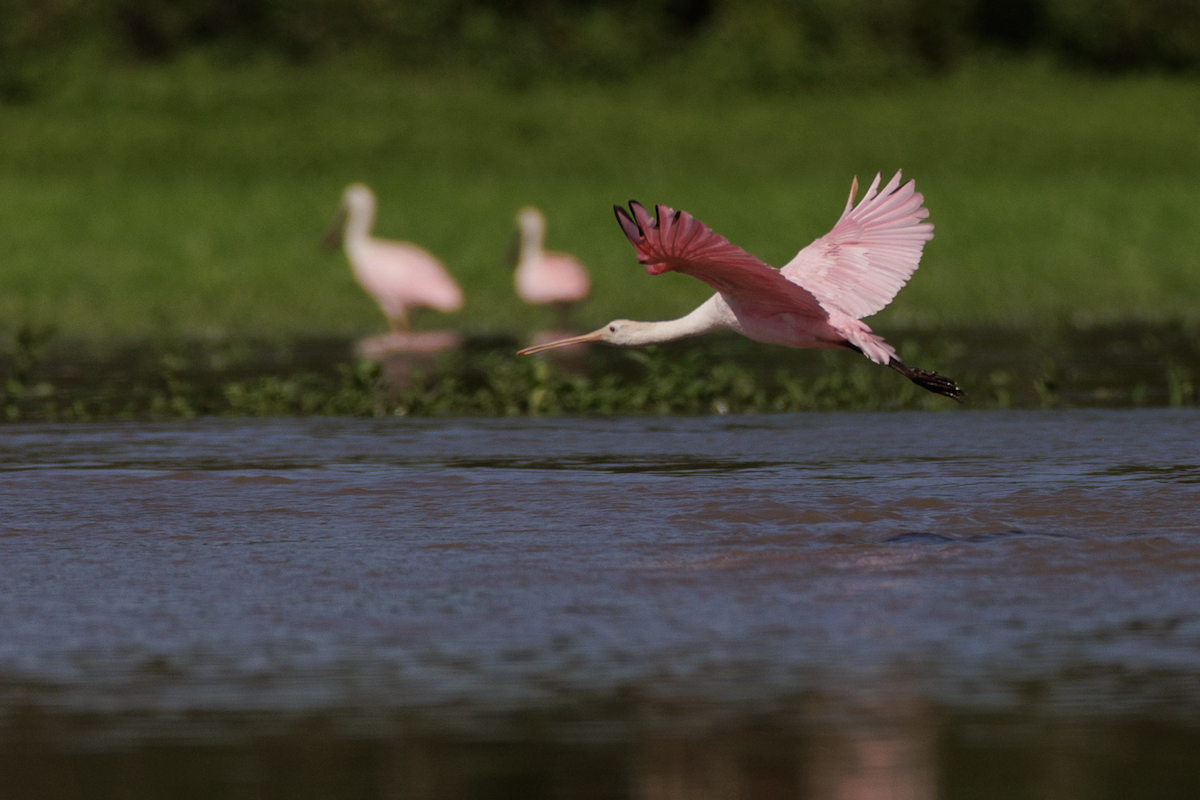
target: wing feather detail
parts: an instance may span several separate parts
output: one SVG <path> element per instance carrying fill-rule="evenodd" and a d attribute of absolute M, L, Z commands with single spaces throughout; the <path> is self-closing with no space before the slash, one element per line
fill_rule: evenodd
<path fill-rule="evenodd" d="M 613 206 L 617 219 L 623 231 L 635 248 L 639 261 L 652 276 L 672 270 L 697 278 L 725 296 L 732 306 L 746 312 L 766 317 L 784 313 L 796 314 L 824 321 L 829 316 L 812 292 L 790 280 L 782 273 L 741 248 L 734 245 L 685 211 L 677 211 L 665 205 L 657 205 L 654 218 L 637 201 L 630 201 L 629 212 L 619 206 Z"/>
<path fill-rule="evenodd" d="M 901 174 L 899 170 L 882 190 L 878 190 L 882 176 L 877 174 L 858 206 L 854 206 L 858 179 L 853 181 L 846 209 L 831 231 L 804 248 L 781 271 L 784 276 L 808 289 L 825 307 L 858 319 L 874 314 L 888 305 L 918 267 L 925 243 L 933 237 L 933 224 L 923 221 L 929 214 L 912 180 L 900 186 Z"/>

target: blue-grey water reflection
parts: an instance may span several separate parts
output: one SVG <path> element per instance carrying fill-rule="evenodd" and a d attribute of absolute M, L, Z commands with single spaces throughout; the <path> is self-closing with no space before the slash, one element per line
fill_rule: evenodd
<path fill-rule="evenodd" d="M 249 786 L 299 797 L 861 797 L 1110 796 L 1121 770 L 1152 770 L 1159 798 L 1200 786 L 1192 726 L 1200 721 L 1200 413 L 1158 410 L 507 421 L 293 420 L 3 428 L 0 438 L 0 718 L 10 754 L 0 759 L 0 778 L 12 786 L 45 788 L 38 775 L 58 775 L 57 796 L 74 797 L 83 753 L 120 759 L 130 797 L 160 796 L 179 774 L 218 797 Z M 312 774 L 341 775 L 326 786 Z"/>

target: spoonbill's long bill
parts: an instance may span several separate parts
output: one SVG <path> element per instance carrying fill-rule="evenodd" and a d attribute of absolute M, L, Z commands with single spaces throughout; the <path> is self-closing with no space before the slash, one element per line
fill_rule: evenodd
<path fill-rule="evenodd" d="M 463 305 L 463 295 L 461 289 L 438 259 L 422 248 L 411 243 L 384 240 L 371 237 L 377 203 L 373 193 L 365 184 L 354 183 L 345 190 L 339 211 L 323 240 L 325 247 L 333 250 L 341 240 L 355 278 L 362 288 L 375 300 L 387 318 L 394 332 L 408 331 L 408 311 L 418 307 L 429 307 L 447 313 L 459 310 Z"/>
<path fill-rule="evenodd" d="M 620 226 L 637 251 L 638 259 L 652 276 L 671 270 L 694 276 L 718 292 L 682 319 L 648 322 L 618 319 L 591 333 L 524 349 L 522 355 L 583 342 L 602 342 L 619 346 L 649 345 L 728 328 L 756 341 L 799 348 L 845 348 L 858 351 L 874 362 L 888 366 L 929 391 L 961 401 L 963 392 L 954 382 L 934 372 L 907 367 L 898 358 L 894 349 L 860 320 L 886 307 L 917 268 L 925 242 L 933 237 L 933 225 L 923 221 L 929 214 L 911 180 L 902 186 L 900 172 L 879 192 L 879 174 L 856 207 L 857 179 L 853 181 L 844 213 L 830 232 L 805 247 L 783 269 L 772 268 L 689 215 L 658 204 L 655 219 L 638 202 L 630 202 L 630 212 L 614 207 Z"/>
<path fill-rule="evenodd" d="M 590 281 L 587 271 L 575 257 L 566 253 L 544 251 L 543 247 L 546 225 L 545 218 L 539 210 L 533 207 L 525 207 L 517 215 L 519 243 L 514 279 L 517 295 L 528 303 L 551 305 L 557 308 L 564 324 L 571 307 L 586 297 L 590 290 Z"/>

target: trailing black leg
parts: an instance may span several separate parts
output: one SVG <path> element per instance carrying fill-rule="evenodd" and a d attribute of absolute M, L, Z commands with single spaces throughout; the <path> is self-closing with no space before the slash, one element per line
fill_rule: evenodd
<path fill-rule="evenodd" d="M 961 403 L 964 393 L 955 382 L 932 371 L 907 367 L 897 359 L 892 359 L 888 366 L 903 375 L 917 385 L 933 393 L 948 397 Z"/>

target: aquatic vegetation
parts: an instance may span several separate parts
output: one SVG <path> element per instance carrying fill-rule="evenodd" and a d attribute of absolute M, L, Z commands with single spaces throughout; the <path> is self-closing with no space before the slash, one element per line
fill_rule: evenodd
<path fill-rule="evenodd" d="M 319 372 L 300 368 L 244 377 L 237 376 L 238 369 L 212 370 L 204 367 L 204 353 L 168 348 L 155 357 L 146 357 L 133 379 L 120 385 L 54 385 L 44 378 L 33 384 L 28 366 L 12 373 L 4 400 L 8 420 L 52 419 L 185 418 L 206 415 L 278 416 L 283 415 L 419 416 L 475 415 L 502 416 L 573 414 L 732 414 L 837 409 L 931 408 L 931 404 L 906 381 L 842 354 L 816 353 L 802 373 L 769 362 L 730 358 L 726 347 L 658 347 L 637 351 L 599 351 L 582 363 L 552 359 L 516 357 L 511 350 L 488 349 L 447 354 L 430 366 L 413 367 L 400 387 L 389 383 L 382 366 L 365 361 L 344 361 Z"/>
<path fill-rule="evenodd" d="M 394 392 L 384 383 L 380 367 L 364 362 L 345 368 L 335 382 L 310 375 L 285 379 L 266 377 L 226 385 L 227 413 L 254 415 L 302 414 L 434 416 L 457 415 L 517 416 L 572 414 L 732 414 L 839 409 L 922 408 L 930 404 L 894 377 L 846 360 L 812 381 L 780 369 L 765 375 L 745 365 L 720 360 L 699 349 L 677 356 L 657 348 L 621 354 L 629 363 L 619 371 L 580 376 L 544 360 L 515 358 L 511 354 L 493 353 L 448 359 L 438 370 L 417 377 L 409 386 Z"/>
<path fill-rule="evenodd" d="M 378 364 L 355 360 L 349 340 L 265 341 L 142 341 L 99 350 L 24 329 L 15 333 L 0 356 L 0 407 L 5 420 L 63 420 L 164 419 L 220 415 L 253 416 L 509 416 L 643 414 L 743 414 L 842 410 L 953 409 L 955 405 L 847 352 L 767 349 L 733 336 L 715 336 L 637 350 L 596 347 L 582 356 L 520 358 L 512 339 L 469 340 L 465 349 L 407 363 Z M 960 330 L 889 332 L 903 359 L 955 376 L 967 393 L 965 408 L 1062 408 L 1096 406 L 1196 406 L 1200 364 L 1200 330 L 1178 325 L 1079 329 L 1068 327 L 1047 331 Z"/>
<path fill-rule="evenodd" d="M 1196 404 L 1197 399 L 1195 379 L 1193 370 L 1188 367 L 1172 362 L 1167 363 L 1165 372 L 1169 405 L 1176 407 Z"/>

